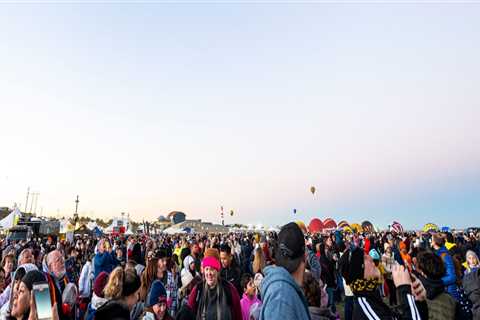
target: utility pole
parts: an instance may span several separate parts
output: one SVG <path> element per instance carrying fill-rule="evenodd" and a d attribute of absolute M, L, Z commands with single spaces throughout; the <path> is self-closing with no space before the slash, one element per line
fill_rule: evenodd
<path fill-rule="evenodd" d="M 75 214 L 77 215 L 78 213 L 78 207 L 79 201 L 79 197 L 78 194 L 75 202 L 76 204 Z"/>
<path fill-rule="evenodd" d="M 40 193 L 37 193 L 36 196 L 35 201 L 35 205 L 34 214 L 36 217 L 36 213 L 38 201 L 38 197 Z"/>
<path fill-rule="evenodd" d="M 28 202 L 29 195 L 30 191 L 30 187 L 28 187 L 27 190 L 26 202 L 25 209 L 25 213 L 27 212 Z"/>
<path fill-rule="evenodd" d="M 34 199 L 37 194 L 38 193 L 32 193 L 32 199 L 29 213 L 31 214 L 33 209 L 33 205 Z"/>

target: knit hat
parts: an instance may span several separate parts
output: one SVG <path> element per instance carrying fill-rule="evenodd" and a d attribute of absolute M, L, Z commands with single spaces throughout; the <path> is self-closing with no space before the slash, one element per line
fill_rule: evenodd
<path fill-rule="evenodd" d="M 362 249 L 357 246 L 353 251 L 344 253 L 340 260 L 339 264 L 341 273 L 345 280 L 347 285 L 348 285 L 358 279 L 362 279 L 364 276 L 364 253 Z"/>
<path fill-rule="evenodd" d="M 166 290 L 163 284 L 160 280 L 155 280 L 152 284 L 145 303 L 145 307 L 151 307 L 161 302 L 165 302 L 167 301 L 167 297 Z"/>
<path fill-rule="evenodd" d="M 43 282 L 47 281 L 43 273 L 37 270 L 33 270 L 28 272 L 27 272 L 23 278 L 22 277 L 22 281 L 30 291 L 32 290 L 33 286 L 34 283 Z"/>
<path fill-rule="evenodd" d="M 181 278 L 182 287 L 179 290 L 183 292 L 194 279 L 193 275 L 188 271 L 182 271 Z"/>
<path fill-rule="evenodd" d="M 220 255 L 218 249 L 214 248 L 209 248 L 205 250 L 204 258 L 205 257 L 214 257 L 218 260 L 220 260 Z"/>
<path fill-rule="evenodd" d="M 220 271 L 221 267 L 219 259 L 216 259 L 218 258 L 211 256 L 207 256 L 209 257 L 205 257 L 202 261 L 202 266 L 203 268 L 210 267 L 214 269 L 218 272 Z"/>
<path fill-rule="evenodd" d="M 373 260 L 380 260 L 380 256 L 376 249 L 371 249 L 369 253 L 370 257 L 372 257 Z"/>
<path fill-rule="evenodd" d="M 108 281 L 109 274 L 107 272 L 103 271 L 95 278 L 93 289 L 94 294 L 99 297 L 104 298 L 104 295 L 103 290 L 105 287 Z"/>

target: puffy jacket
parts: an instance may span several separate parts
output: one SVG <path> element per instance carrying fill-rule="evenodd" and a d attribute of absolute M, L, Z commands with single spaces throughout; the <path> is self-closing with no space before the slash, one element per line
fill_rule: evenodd
<path fill-rule="evenodd" d="M 425 289 L 427 294 L 428 316 L 428 320 L 452 320 L 456 319 L 456 301 L 449 294 L 445 292 L 445 287 L 442 280 L 437 280 L 429 279 L 425 277 L 418 273 L 415 273 L 416 277 L 420 280 L 423 285 Z"/>
<path fill-rule="evenodd" d="M 456 274 L 455 265 L 453 259 L 446 248 L 444 246 L 434 252 L 441 257 L 444 263 L 445 267 L 445 276 L 441 278 L 443 283 L 446 287 L 447 292 L 457 301 L 459 300 L 457 282 L 456 284 L 457 278 Z"/>
<path fill-rule="evenodd" d="M 97 253 L 94 258 L 94 278 L 95 278 L 103 271 L 108 272 L 106 273 L 111 273 L 112 271 L 116 266 L 116 260 L 109 252 L 105 252 L 103 253 Z"/>
<path fill-rule="evenodd" d="M 480 269 L 478 269 L 474 272 L 471 272 L 464 277 L 463 282 L 463 286 L 466 294 L 473 304 L 472 311 L 474 320 L 480 320 Z"/>

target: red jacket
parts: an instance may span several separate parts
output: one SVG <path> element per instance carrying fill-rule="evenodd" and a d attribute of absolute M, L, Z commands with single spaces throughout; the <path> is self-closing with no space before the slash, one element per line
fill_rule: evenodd
<path fill-rule="evenodd" d="M 235 287 L 229 282 L 223 280 L 219 280 L 227 291 L 227 302 L 231 309 L 232 320 L 242 320 L 242 315 L 241 311 L 240 298 L 238 293 Z M 188 301 L 188 305 L 196 316 L 197 310 L 197 304 L 199 297 L 198 292 L 204 289 L 203 287 L 203 283 L 202 283 L 195 286 L 192 290 L 189 296 Z"/>

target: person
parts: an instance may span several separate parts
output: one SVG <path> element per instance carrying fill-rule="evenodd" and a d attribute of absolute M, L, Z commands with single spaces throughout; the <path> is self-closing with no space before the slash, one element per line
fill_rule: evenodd
<path fill-rule="evenodd" d="M 176 272 L 168 270 L 169 263 L 172 263 L 172 266 L 176 266 L 176 265 L 171 258 L 167 256 L 168 252 L 165 250 L 158 250 L 156 256 L 158 258 L 157 263 L 157 279 L 161 280 L 166 290 L 167 294 L 167 300 L 169 307 L 169 312 L 173 317 L 176 313 L 178 305 L 178 291 L 177 276 Z"/>
<path fill-rule="evenodd" d="M 85 320 L 93 320 L 97 309 L 109 301 L 105 297 L 103 291 L 105 287 L 108 280 L 109 274 L 105 272 L 101 272 L 94 281 L 93 286 L 93 290 L 91 302 L 88 304 L 87 311 L 85 315 Z"/>
<path fill-rule="evenodd" d="M 77 259 L 78 253 L 75 247 L 69 247 L 66 252 L 68 257 L 65 261 L 66 276 L 67 276 L 69 282 L 74 283 L 78 283 L 79 275 L 79 271 L 77 267 Z"/>
<path fill-rule="evenodd" d="M 399 305 L 397 310 L 391 309 L 384 303 L 378 292 L 377 288 L 379 284 L 380 272 L 373 262 L 373 259 L 362 250 L 362 248 L 356 247 L 351 251 L 342 256 L 340 265 L 342 266 L 341 272 L 346 281 L 346 284 L 351 288 L 354 295 L 354 300 L 353 319 L 358 320 L 375 320 L 379 319 L 386 320 L 408 319 L 413 320 L 427 319 L 428 315 L 428 308 L 425 302 L 426 294 L 421 283 L 417 278 L 413 284 L 407 267 L 401 266 L 394 266 L 392 273 L 393 278 L 399 299 Z M 421 301 L 419 309 L 415 300 Z"/>
<path fill-rule="evenodd" d="M 89 300 L 89 299 L 91 295 L 93 279 L 92 261 L 94 257 L 92 254 L 87 260 L 83 266 L 81 270 L 79 281 L 79 295 L 82 301 L 83 300 Z"/>
<path fill-rule="evenodd" d="M 236 264 L 234 259 L 232 257 L 231 248 L 228 244 L 224 244 L 220 246 L 220 259 L 222 267 L 220 274 L 222 278 L 232 283 L 237 290 L 239 296 L 243 292 L 240 284 L 240 280 L 241 272 L 239 268 Z"/>
<path fill-rule="evenodd" d="M 445 266 L 445 273 L 442 279 L 443 283 L 446 288 L 447 292 L 458 302 L 460 298 L 457 283 L 457 277 L 456 273 L 455 264 L 452 257 L 448 251 L 445 246 L 445 240 L 442 236 L 438 234 L 434 234 L 432 237 L 432 246 L 436 254 L 441 257 L 443 262 Z"/>
<path fill-rule="evenodd" d="M 471 310 L 473 315 L 473 320 L 480 320 L 480 269 L 477 268 L 464 276 L 463 281 L 463 287 L 466 295 L 473 305 Z"/>
<path fill-rule="evenodd" d="M 261 303 L 257 296 L 257 290 L 254 283 L 253 279 L 251 275 L 247 273 L 242 275 L 241 284 L 244 293 L 242 298 L 240 301 L 242 312 L 242 320 L 250 320 L 250 312 L 251 306 L 257 303 Z"/>
<path fill-rule="evenodd" d="M 296 223 L 292 222 L 282 227 L 278 235 L 276 253 L 275 257 L 278 266 L 269 266 L 264 269 L 265 277 L 262 282 L 261 295 L 263 304 L 260 315 L 260 320 L 269 319 L 289 319 L 296 320 L 311 319 L 308 308 L 308 304 L 301 288 L 303 281 L 303 277 L 305 270 L 305 242 L 303 233 Z"/>
<path fill-rule="evenodd" d="M 32 250 L 29 248 L 27 248 L 22 250 L 18 257 L 18 265 L 31 264 L 35 264 L 35 261 Z"/>
<path fill-rule="evenodd" d="M 456 302 L 449 294 L 445 293 L 445 287 L 442 281 L 442 278 L 445 272 L 445 268 L 442 259 L 438 256 L 431 252 L 423 251 L 418 254 L 416 258 L 416 272 L 414 272 L 415 276 L 421 281 L 426 290 L 428 310 L 428 320 L 452 320 L 456 319 Z"/>
<path fill-rule="evenodd" d="M 466 254 L 466 260 L 464 264 L 465 270 L 465 274 L 467 274 L 471 272 L 473 272 L 480 268 L 480 262 L 476 253 L 472 250 L 468 250 Z"/>
<path fill-rule="evenodd" d="M 255 248 L 254 253 L 254 258 L 252 264 L 252 270 L 253 274 L 262 273 L 263 275 L 263 268 L 264 270 L 266 264 L 264 254 L 262 249 L 259 246 Z"/>
<path fill-rule="evenodd" d="M 104 289 L 104 297 L 110 301 L 107 302 L 97 309 L 95 314 L 94 319 L 98 320 L 111 319 L 117 319 L 132 320 L 137 319 L 135 309 L 139 300 L 139 295 L 141 283 L 140 279 L 135 271 L 129 270 L 124 271 L 121 267 L 116 267 L 109 276 L 107 283 Z"/>
<path fill-rule="evenodd" d="M 408 251 L 407 245 L 405 241 L 401 241 L 399 244 L 400 254 L 404 266 L 408 268 L 409 271 L 413 270 L 412 269 L 412 259 Z"/>
<path fill-rule="evenodd" d="M 183 268 L 181 271 L 181 276 L 188 272 L 189 273 L 194 277 L 198 275 L 196 271 L 195 262 L 194 258 L 190 255 L 189 255 L 185 257 L 183 261 Z"/>
<path fill-rule="evenodd" d="M 97 245 L 97 252 L 94 258 L 94 278 L 96 278 L 100 273 L 104 271 L 104 272 L 111 273 L 116 266 L 116 262 L 111 253 L 110 243 L 105 239 L 101 239 Z"/>
<path fill-rule="evenodd" d="M 148 259 L 146 267 L 141 276 L 141 281 L 140 300 L 145 301 L 150 290 L 150 287 L 153 282 L 157 279 L 158 259 L 154 257 L 153 257 L 149 259 Z"/>
<path fill-rule="evenodd" d="M 142 320 L 173 320 L 173 318 L 169 315 L 168 311 L 167 300 L 167 296 L 165 288 L 160 280 L 155 280 L 152 284 L 145 303 L 145 314 Z"/>
<path fill-rule="evenodd" d="M 10 317 L 7 317 L 7 320 L 18 320 L 35 319 L 37 318 L 35 305 L 33 295 L 33 284 L 39 282 L 45 282 L 45 277 L 43 273 L 37 270 L 32 270 L 25 274 L 22 279 L 18 289 L 13 298 L 11 314 Z M 57 306 L 55 303 L 52 308 L 52 320 L 58 320 Z"/>
<path fill-rule="evenodd" d="M 200 246 L 199 246 L 198 242 L 194 241 L 191 246 L 191 255 L 194 259 L 195 263 L 195 268 L 196 272 L 200 273 L 201 262 L 202 258 Z"/>
<path fill-rule="evenodd" d="M 384 245 L 384 253 L 382 256 L 382 263 L 385 269 L 385 283 L 389 298 L 389 303 L 391 307 L 397 304 L 397 299 L 396 290 L 393 282 L 392 273 L 393 266 L 396 264 L 393 254 L 391 245 L 387 241 Z"/>
<path fill-rule="evenodd" d="M 14 269 L 15 263 L 15 256 L 12 254 L 8 254 L 3 257 L 1 264 L 1 266 L 5 272 L 5 282 L 4 284 L 5 288 L 8 287 L 11 281 L 11 274 Z"/>
<path fill-rule="evenodd" d="M 320 262 L 322 270 L 321 275 L 321 281 L 327 285 L 326 289 L 328 294 L 328 307 L 331 308 L 332 312 L 336 313 L 336 307 L 334 297 L 334 292 L 337 287 L 336 268 L 336 262 L 334 258 L 333 245 L 332 239 L 329 236 L 324 243 L 320 244 Z"/>
<path fill-rule="evenodd" d="M 197 320 L 203 319 L 216 320 L 241 320 L 242 316 L 239 295 L 232 283 L 220 277 L 220 271 L 221 267 L 218 250 L 212 248 L 210 252 L 206 252 L 204 259 L 202 261 L 202 266 L 205 280 L 195 286 L 189 296 L 188 303 Z"/>
<path fill-rule="evenodd" d="M 312 320 L 335 320 L 336 316 L 328 307 L 328 295 L 326 291 L 321 288 L 321 284 L 313 276 L 311 272 L 307 271 L 304 274 L 303 284 L 303 288 L 306 299 L 309 306 L 309 310 Z"/>

